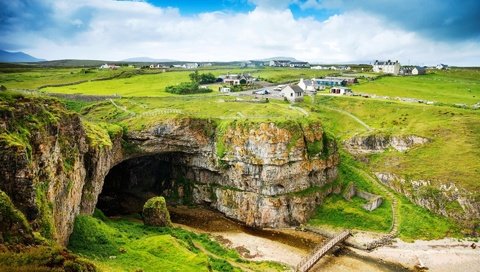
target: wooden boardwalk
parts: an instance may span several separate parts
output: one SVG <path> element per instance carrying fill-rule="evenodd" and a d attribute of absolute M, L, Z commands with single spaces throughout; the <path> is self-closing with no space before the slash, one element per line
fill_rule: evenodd
<path fill-rule="evenodd" d="M 301 272 L 305 272 L 312 268 L 316 262 L 317 262 L 331 249 L 337 244 L 342 242 L 350 235 L 350 231 L 347 230 L 342 232 L 329 240 L 326 244 L 321 244 L 314 249 L 311 254 L 303 258 L 301 262 L 296 266 L 296 271 Z"/>

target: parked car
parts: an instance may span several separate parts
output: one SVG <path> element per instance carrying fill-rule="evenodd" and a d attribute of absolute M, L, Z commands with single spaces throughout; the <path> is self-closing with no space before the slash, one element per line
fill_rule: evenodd
<path fill-rule="evenodd" d="M 262 90 L 260 90 L 255 92 L 255 94 L 264 95 L 270 94 L 270 92 L 266 89 Z"/>

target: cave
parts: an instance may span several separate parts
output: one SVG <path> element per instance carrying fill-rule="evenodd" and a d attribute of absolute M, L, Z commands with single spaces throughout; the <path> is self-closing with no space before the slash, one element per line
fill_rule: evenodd
<path fill-rule="evenodd" d="M 169 205 L 186 204 L 193 204 L 193 181 L 195 178 L 194 167 L 188 165 L 189 159 L 188 154 L 177 152 L 170 153 L 153 155 L 132 158 L 124 161 L 114 166 L 105 177 L 103 188 L 101 193 L 98 198 L 97 207 L 108 216 L 124 215 L 138 213 L 142 212 L 144 203 L 150 198 L 159 195 L 164 196 Z"/>

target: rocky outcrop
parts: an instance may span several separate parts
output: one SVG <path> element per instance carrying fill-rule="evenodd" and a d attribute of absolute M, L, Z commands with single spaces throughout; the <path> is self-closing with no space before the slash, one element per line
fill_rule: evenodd
<path fill-rule="evenodd" d="M 406 151 L 415 146 L 424 144 L 430 141 L 426 138 L 413 135 L 403 136 L 390 136 L 373 134 L 366 136 L 356 136 L 344 142 L 345 147 L 350 153 L 355 154 L 364 154 L 379 153 L 391 148 L 397 151 L 402 152 Z"/>
<path fill-rule="evenodd" d="M 335 143 L 324 133 L 320 124 L 316 121 L 254 122 L 224 122 L 190 118 L 165 120 L 139 131 L 134 131 L 124 134 L 118 127 L 107 125 L 100 126 L 82 121 L 76 114 L 68 113 L 58 101 L 44 98 L 15 97 L 1 100 L 0 115 L 0 190 L 5 192 L 20 211 L 25 214 L 33 229 L 63 244 L 67 243 L 76 216 L 80 213 L 92 214 L 100 194 L 129 192 L 132 197 L 148 199 L 152 192 L 164 194 L 172 201 L 188 201 L 209 205 L 230 217 L 257 227 L 282 227 L 305 222 L 313 211 L 334 188 L 330 185 L 337 175 L 338 156 Z M 127 172 L 122 178 L 104 183 L 105 177 L 122 168 Z M 149 163 L 161 163 L 168 174 L 149 172 L 153 167 L 148 167 Z"/>
<path fill-rule="evenodd" d="M 406 179 L 391 173 L 375 173 L 378 179 L 391 188 L 400 193 L 406 196 L 413 202 L 435 213 L 459 220 L 468 221 L 474 219 L 480 219 L 480 203 L 478 196 L 474 196 L 476 192 L 470 192 L 464 189 L 458 187 L 453 183 L 443 183 L 433 182 L 429 180 L 416 180 Z"/>

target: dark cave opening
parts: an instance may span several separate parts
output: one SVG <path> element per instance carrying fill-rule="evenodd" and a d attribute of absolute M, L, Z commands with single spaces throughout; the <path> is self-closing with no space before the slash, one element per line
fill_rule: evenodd
<path fill-rule="evenodd" d="M 159 195 L 164 196 L 168 204 L 192 204 L 192 198 L 193 182 L 185 177 L 191 176 L 191 169 L 187 164 L 189 157 L 184 153 L 173 152 L 171 153 L 161 154 L 132 158 L 124 161 L 111 168 L 105 179 L 102 191 L 98 198 L 97 207 L 108 216 L 124 215 L 137 213 L 141 213 L 145 202 L 150 198 Z"/>

